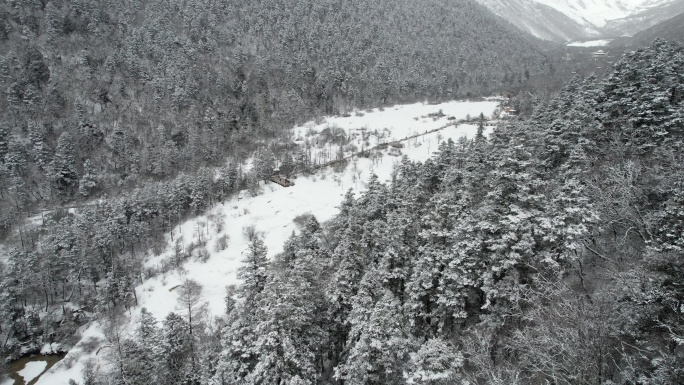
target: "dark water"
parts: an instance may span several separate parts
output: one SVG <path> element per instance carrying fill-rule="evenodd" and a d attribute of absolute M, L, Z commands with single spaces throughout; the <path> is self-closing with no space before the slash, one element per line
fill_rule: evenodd
<path fill-rule="evenodd" d="M 22 377 L 17 373 L 24 368 L 26 364 L 30 362 L 43 361 L 47 363 L 47 365 L 41 375 L 51 368 L 56 363 L 64 358 L 65 354 L 54 354 L 52 355 L 38 355 L 27 357 L 23 357 L 8 364 L 7 371 L 9 377 L 14 380 L 14 385 L 34 385 L 40 377 L 40 375 L 29 382 L 25 383 Z"/>

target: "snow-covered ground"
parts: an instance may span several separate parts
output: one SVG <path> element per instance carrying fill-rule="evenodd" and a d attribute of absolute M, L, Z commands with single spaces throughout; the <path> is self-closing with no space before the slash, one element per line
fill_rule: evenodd
<path fill-rule="evenodd" d="M 261 193 L 253 197 L 243 192 L 239 196 L 213 207 L 203 215 L 185 222 L 166 235 L 168 240 L 168 250 L 146 262 L 149 267 L 158 266 L 173 255 L 176 242 L 182 236 L 181 244 L 186 248 L 200 238 L 206 240 L 209 257 L 205 262 L 190 260 L 182 267 L 149 279 L 136 288 L 139 305 L 130 315 L 129 325 L 133 325 L 139 316 L 140 308 L 145 307 L 160 321 L 170 312 L 178 310 L 176 287 L 186 279 L 194 279 L 203 286 L 202 296 L 213 316 L 224 313 L 226 286 L 239 284 L 235 274 L 248 244 L 242 235 L 244 226 L 253 226 L 264 235 L 270 257 L 282 251 L 284 241 L 297 229 L 292 219 L 303 214 L 311 213 L 321 222 L 332 219 L 347 190 L 363 191 L 370 176 L 375 173 L 382 181 L 389 179 L 394 166 L 403 154 L 416 161 L 426 161 L 437 149 L 440 141 L 474 135 L 478 127 L 472 124 L 455 124 L 458 120 L 483 114 L 488 117 L 493 115 L 501 100 L 491 98 L 483 101 L 457 101 L 434 105 L 420 103 L 359 112 L 347 117 L 328 117 L 318 124 L 311 122 L 294 129 L 294 139 L 303 142 L 309 141 L 312 155 L 322 157 L 323 153 L 336 153 L 321 141 L 325 130 L 338 127 L 346 133 L 357 150 L 419 134 L 423 134 L 402 142 L 403 148 L 390 147 L 378 151 L 382 156 L 368 157 L 351 157 L 344 171 L 336 172 L 331 168 L 323 168 L 314 175 L 296 177 L 294 186 L 285 188 L 273 183 L 263 184 Z M 86 359 L 102 357 L 100 350 L 108 348 L 103 343 L 94 350 L 94 341 L 103 341 L 102 328 L 96 321 L 86 327 L 81 340 L 62 361 L 57 364 L 39 379 L 38 385 L 66 385 L 70 377 L 80 381 Z M 229 236 L 226 250 L 216 251 L 215 244 L 222 236 Z M 350 156 L 354 151 L 349 147 L 345 150 L 345 156 Z M 444 129 L 425 134 L 440 127 Z"/>
<path fill-rule="evenodd" d="M 295 142 L 306 146 L 309 150 L 312 161 L 316 164 L 324 164 L 342 157 L 348 157 L 359 152 L 372 148 L 383 143 L 390 143 L 403 140 L 451 125 L 456 124 L 458 120 L 469 118 L 476 118 L 481 112 L 490 117 L 497 105 L 497 100 L 484 100 L 475 102 L 463 102 L 455 101 L 434 105 L 419 103 L 365 111 L 355 111 L 351 116 L 343 117 L 329 117 L 318 123 L 310 122 L 294 129 Z M 337 141 L 333 140 L 331 136 L 337 136 Z M 347 140 L 341 141 L 342 137 Z"/>
<path fill-rule="evenodd" d="M 583 41 L 577 42 L 571 42 L 567 44 L 567 46 L 572 47 L 599 47 L 608 45 L 612 40 L 610 39 L 604 39 L 602 40 Z"/>
<path fill-rule="evenodd" d="M 559 11 L 572 19 L 582 25 L 589 24 L 598 27 L 602 27 L 606 25 L 607 21 L 624 18 L 637 13 L 642 10 L 658 5 L 671 2 L 674 0 L 533 0 L 539 3 L 546 5 Z"/>
<path fill-rule="evenodd" d="M 16 373 L 22 377 L 24 382 L 28 383 L 39 375 L 44 371 L 48 364 L 47 362 L 43 361 L 30 361 L 32 362 L 27 362 L 23 368 Z M 2 382 L 1 385 L 13 385 L 13 380 L 9 379 Z"/>
<path fill-rule="evenodd" d="M 27 383 L 32 380 L 43 372 L 47 366 L 47 362 L 43 361 L 35 361 L 31 362 L 28 362 L 23 369 L 17 373 L 25 380 L 23 381 Z"/>

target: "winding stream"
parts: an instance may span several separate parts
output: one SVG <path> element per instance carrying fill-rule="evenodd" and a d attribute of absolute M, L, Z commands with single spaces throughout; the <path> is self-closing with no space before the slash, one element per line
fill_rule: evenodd
<path fill-rule="evenodd" d="M 7 371 L 9 378 L 15 382 L 4 382 L 1 384 L 26 385 L 31 385 L 35 384 L 42 374 L 48 370 L 55 364 L 64 358 L 65 354 L 54 354 L 50 355 L 38 355 L 23 357 L 8 364 Z M 24 376 L 28 376 L 29 380 L 25 381 Z"/>

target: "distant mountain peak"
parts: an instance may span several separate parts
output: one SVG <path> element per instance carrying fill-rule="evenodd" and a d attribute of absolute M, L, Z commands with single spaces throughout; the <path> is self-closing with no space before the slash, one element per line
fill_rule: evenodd
<path fill-rule="evenodd" d="M 609 21 L 628 17 L 648 9 L 677 1 L 675 0 L 530 0 L 538 3 L 546 5 L 566 15 L 573 20 L 582 25 L 589 25 L 600 28 L 605 27 Z"/>
<path fill-rule="evenodd" d="M 667 19 L 684 12 L 684 0 L 476 0 L 496 14 L 523 30 L 541 39 L 559 41 L 590 39 L 630 35 L 651 27 Z"/>

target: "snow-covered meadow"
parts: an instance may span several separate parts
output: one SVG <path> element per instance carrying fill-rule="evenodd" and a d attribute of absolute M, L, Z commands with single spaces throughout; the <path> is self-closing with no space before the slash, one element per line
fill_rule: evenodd
<path fill-rule="evenodd" d="M 606 46 L 613 40 L 611 39 L 604 39 L 600 40 L 582 41 L 577 41 L 569 42 L 566 46 L 573 47 L 599 47 Z"/>
<path fill-rule="evenodd" d="M 488 118 L 497 113 L 501 99 L 492 98 L 479 101 L 454 101 L 435 105 L 420 103 L 356 112 L 346 117 L 332 117 L 308 123 L 293 129 L 293 139 L 301 145 L 309 141 L 312 155 L 324 159 L 324 154 L 339 154 L 339 146 L 321 140 L 326 130 L 336 128 L 345 132 L 348 139 L 343 151 L 349 162 L 342 171 L 330 167 L 321 169 L 313 175 L 296 177 L 294 186 L 286 188 L 274 183 L 265 183 L 257 196 L 250 196 L 245 192 L 221 204 L 216 205 L 202 215 L 185 222 L 166 235 L 169 244 L 164 252 L 146 261 L 148 267 L 158 266 L 171 257 L 178 247 L 188 248 L 200 239 L 204 240 L 209 254 L 205 261 L 191 259 L 180 268 L 171 270 L 147 280 L 136 288 L 139 305 L 128 314 L 128 326 L 123 333 L 132 333 L 141 308 L 145 307 L 160 321 L 170 312 L 178 310 L 176 289 L 185 279 L 193 279 L 202 285 L 202 300 L 206 302 L 212 317 L 224 314 L 226 286 L 238 284 L 236 273 L 248 244 L 242 230 L 249 225 L 264 233 L 264 240 L 271 257 L 282 251 L 283 243 L 297 228 L 293 220 L 302 214 L 312 214 L 321 222 L 332 219 L 347 190 L 363 191 L 370 176 L 375 173 L 381 181 L 389 179 L 394 165 L 405 155 L 416 161 L 426 161 L 437 149 L 440 141 L 474 136 L 478 127 L 473 124 L 457 124 L 459 120 L 484 114 Z M 81 340 L 62 361 L 58 363 L 38 380 L 37 385 L 66 385 L 71 377 L 80 382 L 85 362 L 93 357 L 98 364 L 104 364 L 102 350 L 107 348 L 101 325 L 96 320 L 83 328 Z M 400 141 L 404 147 L 395 146 L 376 150 L 376 157 L 358 157 L 353 154 L 378 144 Z M 227 239 L 226 249 L 216 248 L 216 243 Z"/>

